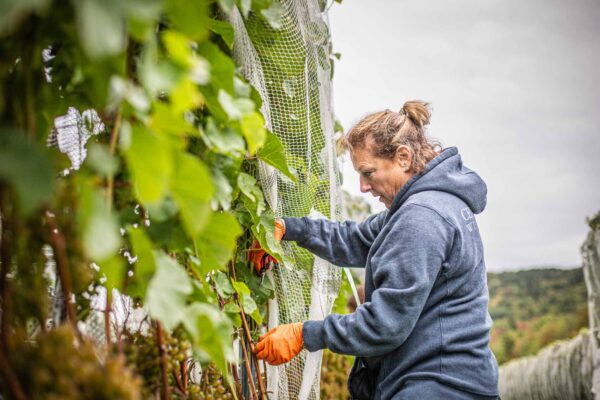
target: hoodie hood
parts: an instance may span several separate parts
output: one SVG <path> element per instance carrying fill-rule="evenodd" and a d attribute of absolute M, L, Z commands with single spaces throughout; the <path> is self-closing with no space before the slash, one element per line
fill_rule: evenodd
<path fill-rule="evenodd" d="M 458 197 L 466 203 L 474 214 L 478 214 L 482 212 L 486 205 L 487 186 L 478 174 L 463 165 L 461 157 L 456 147 L 451 147 L 442 151 L 439 155 L 429 162 L 423 172 L 412 177 L 401 189 L 396 195 L 390 208 L 389 214 L 394 214 L 410 196 L 417 193 L 425 191 L 443 191 L 454 195 Z"/>

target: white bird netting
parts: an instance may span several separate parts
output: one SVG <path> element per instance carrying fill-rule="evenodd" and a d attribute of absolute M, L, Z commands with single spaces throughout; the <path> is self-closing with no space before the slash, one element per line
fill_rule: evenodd
<path fill-rule="evenodd" d="M 260 165 L 259 176 L 266 199 L 278 217 L 325 217 L 337 221 L 341 213 L 341 195 L 339 173 L 335 157 L 334 142 L 334 122 L 331 93 L 331 44 L 325 4 L 316 0 L 282 0 L 281 26 L 273 28 L 263 16 L 251 12 L 245 19 L 236 8 L 230 18 L 235 31 L 234 56 L 244 75 L 259 92 L 263 100 L 262 111 L 269 129 L 281 139 L 286 150 L 288 163 L 298 176 L 298 183 L 293 182 L 266 164 Z M 284 243 L 285 249 L 292 265 L 281 266 L 268 276 L 274 281 L 276 297 L 269 303 L 269 328 L 285 323 L 323 318 L 330 313 L 341 283 L 341 270 L 291 243 Z M 270 399 L 319 399 L 321 352 L 308 353 L 304 351 L 291 362 L 278 367 L 268 367 L 268 390 Z"/>
<path fill-rule="evenodd" d="M 558 343 L 544 349 L 535 356 L 525 357 L 510 361 L 502 366 L 500 373 L 500 393 L 503 400 L 547 400 L 584 399 L 593 400 L 592 390 L 592 380 L 594 345 L 589 332 L 582 332 L 576 338 Z"/>
<path fill-rule="evenodd" d="M 593 353 L 593 360 L 592 391 L 596 400 L 600 400 L 600 213 L 597 213 L 589 222 L 590 230 L 586 239 L 581 249 L 583 258 L 583 268 L 588 294 L 589 325 L 591 332 L 591 338 Z"/>

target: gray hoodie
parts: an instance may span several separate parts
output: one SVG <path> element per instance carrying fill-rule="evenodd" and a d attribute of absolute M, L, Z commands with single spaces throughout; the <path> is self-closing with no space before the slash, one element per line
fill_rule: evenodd
<path fill-rule="evenodd" d="M 489 333 L 492 323 L 488 310 L 488 293 L 482 243 L 474 216 L 485 209 L 487 188 L 482 179 L 474 172 L 464 166 L 456 148 L 448 148 L 428 164 L 424 172 L 411 178 L 396 195 L 390 209 L 372 216 L 362 223 L 292 218 L 285 218 L 286 232 L 283 240 L 291 240 L 337 266 L 366 267 L 365 286 L 365 302 L 353 313 L 346 315 L 333 314 L 320 321 L 306 321 L 303 326 L 303 339 L 309 352 L 327 348 L 335 352 L 369 358 L 380 358 L 374 399 L 391 399 L 409 379 L 429 379 L 482 396 L 497 396 L 497 363 L 489 347 Z"/>

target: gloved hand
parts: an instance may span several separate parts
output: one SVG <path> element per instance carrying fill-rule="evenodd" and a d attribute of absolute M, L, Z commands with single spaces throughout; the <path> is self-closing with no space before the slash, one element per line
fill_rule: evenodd
<path fill-rule="evenodd" d="M 303 323 L 299 322 L 298 323 L 286 324 L 275 327 L 267 333 L 261 336 L 259 343 L 255 347 L 254 352 L 257 358 L 266 360 L 270 365 L 279 365 L 290 361 L 302 350 L 303 344 L 302 329 Z"/>
<path fill-rule="evenodd" d="M 263 274 L 267 269 L 268 271 L 270 265 L 274 264 L 275 260 L 260 246 L 259 241 L 255 239 L 249 251 L 249 260 L 254 267 L 255 271 L 259 274 Z M 274 238 L 279 241 L 282 239 L 285 233 L 285 226 L 283 221 L 278 218 L 275 222 Z"/>

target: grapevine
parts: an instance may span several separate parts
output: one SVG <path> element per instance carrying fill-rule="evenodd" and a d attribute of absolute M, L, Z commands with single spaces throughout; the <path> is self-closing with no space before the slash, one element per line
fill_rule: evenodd
<path fill-rule="evenodd" d="M 143 4 L 132 1 L 113 3 L 90 1 L 69 5 L 46 2 L 13 4 L 0 22 L 2 62 L 0 82 L 4 100 L 0 105 L 2 116 L 0 181 L 2 204 L 2 354 L 24 354 L 15 350 L 31 340 L 43 349 L 46 335 L 58 335 L 59 327 L 45 334 L 50 317 L 44 268 L 53 265 L 63 301 L 58 323 L 70 323 L 72 340 L 62 340 L 61 346 L 78 353 L 92 344 L 82 339 L 77 325 L 90 313 L 85 294 L 100 286 L 107 286 L 105 337 L 119 342 L 96 364 L 108 368 L 112 356 L 125 352 L 128 367 L 144 380 L 142 395 L 181 396 L 194 391 L 185 371 L 194 353 L 207 369 L 213 360 L 224 382 L 228 381 L 235 316 L 219 311 L 215 286 L 206 285 L 205 276 L 221 271 L 219 286 L 230 280 L 227 263 L 237 249 L 238 237 L 259 224 L 269 223 L 269 213 L 257 219 L 265 208 L 264 199 L 251 195 L 261 190 L 249 174 L 240 188 L 238 176 L 257 162 L 256 154 L 267 138 L 256 92 L 236 72 L 227 40 L 228 24 L 219 18 L 227 10 L 212 2 L 198 2 L 188 6 L 178 1 Z M 87 144 L 87 157 L 78 165 L 45 143 L 52 130 L 62 133 L 56 119 L 72 108 L 81 116 L 88 109 L 98 113 L 106 128 Z M 111 323 L 112 288 L 132 297 L 138 306 L 147 306 L 152 320 L 148 332 L 120 332 L 112 336 Z M 8 394 L 17 398 L 43 392 L 44 384 L 24 386 L 19 359 L 3 358 L 2 378 Z M 245 304 L 254 304 L 242 281 L 237 284 Z M 269 1 L 252 4 L 253 13 L 271 6 Z M 125 251 L 137 258 L 135 263 L 126 262 Z M 177 284 L 159 279 L 176 275 Z M 75 391 L 64 398 L 78 398 Z M 13 344 L 7 337 L 20 338 Z"/>
<path fill-rule="evenodd" d="M 253 272 L 246 255 L 254 238 L 275 257 L 284 258 L 282 247 L 268 237 L 274 225 L 274 212 L 268 206 L 256 177 L 260 161 L 282 171 L 293 182 L 295 178 L 286 161 L 290 156 L 281 141 L 266 128 L 258 92 L 241 75 L 233 58 L 233 27 L 227 22 L 235 7 L 252 23 L 262 21 L 271 34 L 279 22 L 278 1 L 89 0 L 68 2 L 45 0 L 8 2 L 0 16 L 0 326 L 0 398 L 97 398 L 226 399 L 246 397 L 241 387 L 250 386 L 249 398 L 266 399 L 265 374 L 251 372 L 264 370 L 250 352 L 264 328 L 268 300 L 274 297 L 273 283 Z M 130 299 L 130 308 L 145 314 L 141 321 L 119 321 L 115 307 L 120 298 Z M 244 349 L 242 359 L 234 353 L 232 343 L 238 338 Z M 101 339 L 89 336 L 95 320 L 100 322 Z"/>

